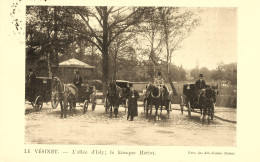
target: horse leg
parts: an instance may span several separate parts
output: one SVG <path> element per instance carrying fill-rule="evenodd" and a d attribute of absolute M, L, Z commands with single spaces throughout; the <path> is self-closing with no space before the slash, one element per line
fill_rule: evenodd
<path fill-rule="evenodd" d="M 118 108 L 120 107 L 116 105 L 114 109 L 115 116 L 117 119 L 118 112 Z"/>
<path fill-rule="evenodd" d="M 110 117 L 112 117 L 112 111 L 113 107 L 114 106 L 110 105 Z"/>
<path fill-rule="evenodd" d="M 62 101 L 60 101 L 61 111 L 61 116 L 59 117 L 63 118 L 63 106 Z"/>
<path fill-rule="evenodd" d="M 68 103 L 65 99 L 64 104 L 64 111 L 63 109 L 64 113 L 64 118 L 68 117 L 67 116 L 68 107 Z"/>
<path fill-rule="evenodd" d="M 129 115 L 131 110 L 131 106 L 130 108 L 131 104 L 132 103 L 129 103 L 128 107 L 127 120 L 129 119 Z"/>
<path fill-rule="evenodd" d="M 67 102 L 69 103 L 69 106 L 70 110 L 69 110 L 71 114 L 73 107 L 73 106 L 71 101 Z"/>

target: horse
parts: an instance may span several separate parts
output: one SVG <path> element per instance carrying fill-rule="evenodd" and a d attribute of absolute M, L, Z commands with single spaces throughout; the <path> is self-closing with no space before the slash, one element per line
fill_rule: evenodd
<path fill-rule="evenodd" d="M 112 118 L 112 114 L 113 108 L 114 106 L 114 112 L 116 119 L 118 114 L 118 109 L 122 99 L 122 90 L 118 85 L 117 87 L 116 82 L 110 82 L 108 86 L 108 92 L 107 94 L 108 104 L 110 111 L 110 115 Z"/>
<path fill-rule="evenodd" d="M 68 103 L 70 107 L 70 111 L 74 110 L 75 113 L 76 109 L 76 103 L 78 96 L 78 89 L 75 85 L 71 84 L 66 84 L 62 83 L 62 81 L 57 77 L 56 76 L 53 80 L 52 86 L 55 91 L 56 91 L 58 95 L 58 99 L 60 103 L 61 107 L 61 118 L 65 118 L 67 117 L 68 105 Z"/>
<path fill-rule="evenodd" d="M 154 105 L 156 110 L 155 115 L 157 118 L 158 114 L 158 109 L 160 105 L 161 107 L 162 101 L 162 96 L 160 88 L 155 85 L 150 83 L 150 84 L 147 85 L 146 90 L 148 92 L 146 92 L 148 96 L 146 100 L 147 108 L 146 115 L 148 115 L 148 111 L 150 108 L 150 118 L 152 114 L 152 106 Z M 158 119 L 159 121 L 159 116 Z"/>
<path fill-rule="evenodd" d="M 212 86 L 208 86 L 204 91 L 202 95 L 200 100 L 201 102 L 200 106 L 201 110 L 201 114 L 202 124 L 205 122 L 205 118 L 210 124 L 210 116 L 212 121 L 213 120 L 214 114 L 214 110 L 216 101 L 216 97 L 218 94 L 218 92 L 217 87 Z"/>

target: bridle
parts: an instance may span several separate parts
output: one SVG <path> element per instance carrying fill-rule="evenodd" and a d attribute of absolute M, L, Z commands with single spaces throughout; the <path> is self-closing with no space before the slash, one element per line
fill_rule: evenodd
<path fill-rule="evenodd" d="M 148 89 L 151 87 L 153 89 L 157 88 L 156 87 L 151 85 L 150 83 L 147 88 L 148 91 L 150 91 L 151 96 L 154 98 L 159 98 L 161 94 L 159 88 L 158 91 L 158 95 L 156 96 L 155 97 L 153 93 L 155 93 L 151 90 Z"/>

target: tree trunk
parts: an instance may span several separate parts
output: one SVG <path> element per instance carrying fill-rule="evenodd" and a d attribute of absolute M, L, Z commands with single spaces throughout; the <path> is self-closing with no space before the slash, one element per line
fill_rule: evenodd
<path fill-rule="evenodd" d="M 107 7 L 103 7 L 103 36 L 102 53 L 102 61 L 103 79 L 102 77 L 103 83 L 103 103 L 106 96 L 108 83 L 109 75 L 109 65 L 108 48 L 108 18 Z"/>

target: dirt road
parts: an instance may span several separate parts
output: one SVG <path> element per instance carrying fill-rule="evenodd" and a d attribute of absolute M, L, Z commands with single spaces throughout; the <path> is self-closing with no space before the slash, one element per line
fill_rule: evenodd
<path fill-rule="evenodd" d="M 236 109 L 220 107 L 216 107 L 214 120 L 209 124 L 202 125 L 200 121 L 200 117 L 198 113 L 192 113 L 192 117 L 189 118 L 186 111 L 182 115 L 179 109 L 179 105 L 172 105 L 173 110 L 171 112 L 170 119 L 167 119 L 167 112 L 164 110 L 160 121 L 148 119 L 143 112 L 143 107 L 140 105 L 138 109 L 139 114 L 137 118 L 134 118 L 134 121 L 127 121 L 126 118 L 125 109 L 120 106 L 118 118 L 110 117 L 109 113 L 106 114 L 103 105 L 97 105 L 95 111 L 89 111 L 84 115 L 81 107 L 77 107 L 76 113 L 70 113 L 66 119 L 60 119 L 60 109 L 59 105 L 56 109 L 52 109 L 50 104 L 44 104 L 43 109 L 39 112 L 35 112 L 31 106 L 32 105 L 26 105 L 25 126 L 25 144 L 50 144 L 103 145 L 144 145 L 151 146 L 151 145 L 160 146 L 236 146 Z"/>

